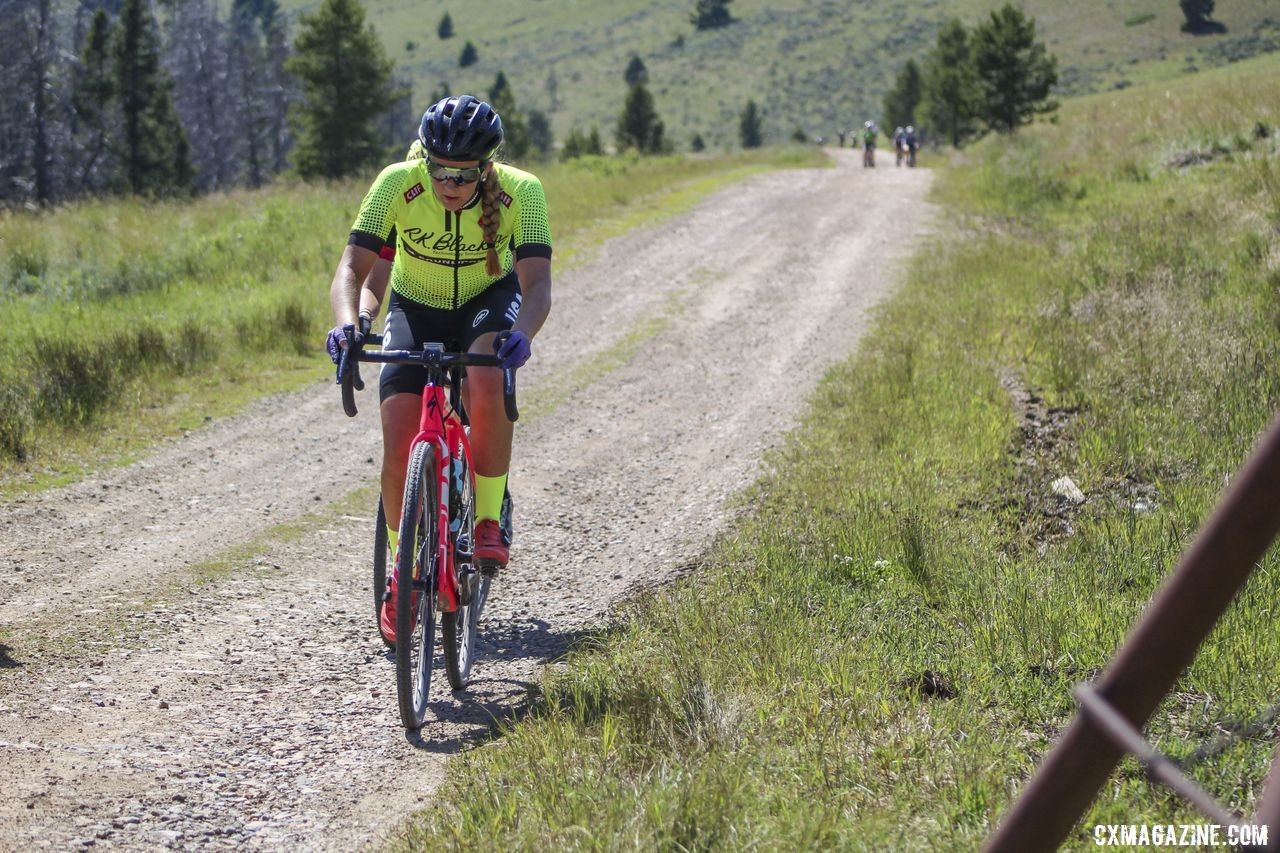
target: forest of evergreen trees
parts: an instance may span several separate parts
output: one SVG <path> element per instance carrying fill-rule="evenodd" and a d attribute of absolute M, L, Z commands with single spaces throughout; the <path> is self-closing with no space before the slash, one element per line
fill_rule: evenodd
<path fill-rule="evenodd" d="M 285 168 L 291 143 L 287 114 L 296 87 L 283 66 L 291 51 L 285 18 L 272 0 L 237 0 L 224 18 L 213 0 L 166 0 L 155 7 L 146 0 L 0 0 L 0 122 L 7 144 L 0 149 L 0 201 L 44 203 L 105 192 L 160 194 L 258 184 Z"/>
<path fill-rule="evenodd" d="M 346 74 L 351 69 L 317 69 L 297 52 L 319 33 L 337 32 L 371 68 L 358 68 L 364 103 L 378 107 L 365 123 L 369 133 L 352 143 L 360 154 L 347 164 L 354 170 L 383 155 L 383 146 L 403 147 L 406 126 L 412 125 L 407 87 L 393 82 L 391 66 L 364 21 L 363 9 L 352 0 L 328 0 L 317 14 L 303 18 L 296 35 L 274 0 L 233 0 L 229 10 L 212 0 L 0 0 L 0 123 L 6 143 L 0 150 L 0 204 L 43 204 L 103 193 L 130 193 L 152 196 L 211 191 L 238 186 L 257 186 L 291 166 L 306 174 L 309 154 L 332 143 L 315 137 L 312 116 L 323 105 L 307 103 L 317 75 Z M 310 170 L 331 176 L 331 168 Z"/>
<path fill-rule="evenodd" d="M 0 205 L 43 205 L 86 196 L 116 193 L 158 196 L 259 185 L 288 168 L 305 178 L 335 178 L 373 165 L 403 149 L 414 118 L 407 81 L 397 76 L 359 0 L 323 0 L 317 11 L 290 22 L 274 0 L 185 0 L 0 0 L 0 123 L 6 144 L 0 148 Z M 1008 132 L 1055 106 L 1048 96 L 1056 78 L 1056 62 L 1036 37 L 1034 20 L 1008 4 L 971 30 L 956 19 L 944 27 L 922 66 L 908 60 L 885 100 L 886 125 L 926 124 L 956 146 L 988 129 Z M 618 148 L 658 154 L 672 149 L 645 83 L 649 75 L 641 57 L 633 55 L 624 75 L 629 90 L 615 133 Z M 488 95 L 507 123 L 507 155 L 514 159 L 549 156 L 553 150 L 550 119 L 538 110 L 519 111 L 506 76 L 500 70 Z M 560 154 L 570 157 L 602 150 L 598 132 L 589 137 L 574 131 Z M 722 26 L 732 23 L 725 2 L 697 4 Z M 742 136 L 743 146 L 760 145 L 759 128 Z M 454 33 L 447 13 L 438 26 L 441 39 Z"/>

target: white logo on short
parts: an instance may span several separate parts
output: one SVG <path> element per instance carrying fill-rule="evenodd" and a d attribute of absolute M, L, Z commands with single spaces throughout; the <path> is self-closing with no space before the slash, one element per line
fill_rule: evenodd
<path fill-rule="evenodd" d="M 478 313 L 473 321 L 472 326 L 474 328 L 478 327 L 481 322 L 489 315 L 489 309 L 483 309 Z"/>
<path fill-rule="evenodd" d="M 509 306 L 505 314 L 505 318 L 510 322 L 515 323 L 521 305 L 522 297 L 521 295 L 517 294 Z"/>

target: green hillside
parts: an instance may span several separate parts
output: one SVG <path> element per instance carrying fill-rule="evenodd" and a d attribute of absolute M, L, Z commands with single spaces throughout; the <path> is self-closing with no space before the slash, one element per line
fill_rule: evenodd
<path fill-rule="evenodd" d="M 399 70 L 413 79 L 416 111 L 445 80 L 454 91 L 486 92 L 499 69 L 511 80 L 519 105 L 547 111 L 561 140 L 571 128 L 598 125 L 609 139 L 626 90 L 622 72 L 633 52 L 643 59 L 670 138 L 682 149 L 696 131 L 711 144 L 736 144 L 736 116 L 749 97 L 766 105 L 767 130 L 775 141 L 789 136 L 798 126 L 811 136 L 829 137 L 873 117 L 901 62 L 925 53 L 942 21 L 955 14 L 971 24 L 1000 4 L 987 0 L 927 1 L 903 4 L 880 0 L 790 2 L 735 0 L 730 7 L 738 22 L 720 31 L 696 32 L 689 20 L 693 0 L 534 0 L 471 0 L 466 4 L 436 0 L 369 0 L 369 12 Z M 1133 82 L 1178 75 L 1280 47 L 1280 11 L 1269 11 L 1267 0 L 1232 0 L 1218 4 L 1216 17 L 1226 28 L 1225 34 L 1193 36 L 1179 32 L 1182 16 L 1174 0 L 1096 0 L 1067 4 L 1041 0 L 1025 0 L 1018 5 L 1036 18 L 1041 36 L 1060 60 L 1062 89 L 1073 94 L 1125 86 Z M 463 70 L 457 58 L 468 39 L 478 47 L 479 62 Z M 441 41 L 436 28 L 447 10 L 454 23 L 454 37 Z M 290 12 L 315 10 L 319 0 L 282 0 Z"/>

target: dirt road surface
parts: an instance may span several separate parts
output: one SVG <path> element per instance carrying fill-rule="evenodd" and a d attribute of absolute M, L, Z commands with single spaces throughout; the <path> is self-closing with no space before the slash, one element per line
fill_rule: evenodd
<path fill-rule="evenodd" d="M 0 505 L 0 621 L 9 645 L 0 647 L 0 847 L 347 849 L 375 846 L 433 794 L 449 756 L 485 737 L 493 721 L 525 705 L 544 667 L 634 588 L 660 581 L 692 563 L 731 519 L 728 500 L 759 475 L 762 451 L 777 443 L 825 369 L 855 349 L 873 307 L 903 278 L 904 260 L 930 225 L 927 170 L 859 168 L 856 151 L 833 152 L 838 168 L 770 173 L 727 188 L 681 217 L 608 243 L 556 279 L 553 312 L 521 377 L 522 408 L 511 485 L 517 508 L 513 563 L 491 596 L 474 683 L 465 694 L 451 695 L 439 673 L 430 722 L 418 738 L 406 737 L 395 710 L 393 663 L 374 631 L 369 573 L 373 513 L 329 508 L 376 478 L 380 441 L 373 390 L 361 394 L 361 416 L 346 420 L 331 383 L 262 401 L 243 414 L 167 442 L 142 462 L 96 474 L 74 485 Z M 236 567 L 200 587 L 192 566 L 230 555 Z M 272 525 L 292 522 L 301 534 L 267 535 Z M 36 634 L 57 653 L 30 653 Z"/>

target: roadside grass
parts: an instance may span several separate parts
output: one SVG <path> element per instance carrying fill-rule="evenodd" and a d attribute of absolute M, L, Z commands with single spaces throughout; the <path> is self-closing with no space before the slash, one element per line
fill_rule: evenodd
<path fill-rule="evenodd" d="M 188 201 L 99 200 L 66 206 L 46 213 L 0 212 L 0 304 L 7 333 L 0 342 L 0 472 L 3 492 L 46 487 L 113 461 L 124 461 L 158 438 L 235 409 L 259 395 L 300 387 L 328 371 L 319 342 L 328 323 L 327 285 L 368 180 L 328 184 L 284 184 L 258 191 L 240 191 Z M 822 166 L 826 158 L 814 148 L 779 147 L 740 156 L 595 158 L 534 168 L 546 184 L 560 264 L 616 233 L 678 213 L 725 184 L 767 169 Z"/>
<path fill-rule="evenodd" d="M 857 355 L 825 377 L 801 426 L 770 459 L 770 472 L 745 500 L 758 509 L 708 555 L 703 570 L 628 605 L 612 632 L 578 649 L 551 671 L 529 716 L 503 725 L 496 742 L 463 755 L 429 807 L 394 842 L 396 849 L 977 849 L 1074 711 L 1072 686 L 1097 677 L 1280 405 L 1280 183 L 1274 137 L 1253 132 L 1280 111 L 1280 63 L 1272 59 L 1201 77 L 1186 85 L 1065 103 L 1061 125 L 1039 125 L 1012 139 L 987 140 L 942 174 L 940 191 L 955 226 L 917 256 L 905 286 L 885 307 Z M 1278 699 L 1280 652 L 1273 605 L 1280 596 L 1280 558 L 1274 548 L 1153 719 L 1147 735 L 1222 803 L 1249 814 L 1277 743 L 1275 725 L 1249 729 Z M 1126 758 L 1069 840 L 1068 849 L 1092 848 L 1095 823 L 1198 824 L 1205 820 Z M 1167 152 L 1227 135 L 1230 149 L 1192 166 L 1171 165 Z M 1050 483 L 1070 475 L 1087 497 L 1080 506 L 1054 498 Z"/>

